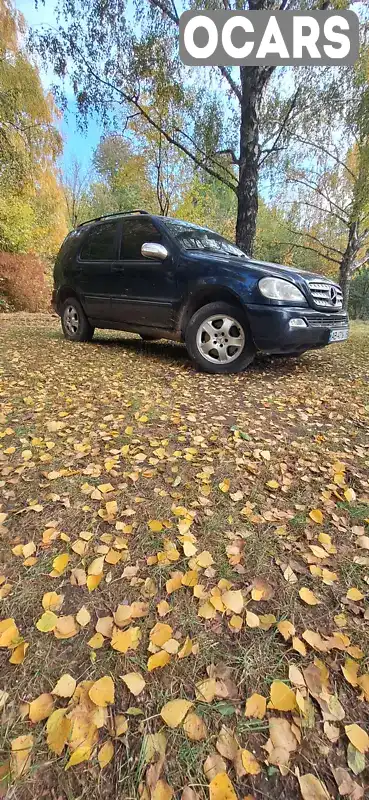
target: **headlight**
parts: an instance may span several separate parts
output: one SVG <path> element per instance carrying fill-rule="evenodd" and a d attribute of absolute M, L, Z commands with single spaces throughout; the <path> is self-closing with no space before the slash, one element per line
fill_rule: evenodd
<path fill-rule="evenodd" d="M 268 299 L 275 300 L 306 302 L 306 300 L 302 292 L 294 285 L 288 281 L 282 279 L 271 277 L 265 277 L 260 280 L 258 285 L 261 293 Z"/>

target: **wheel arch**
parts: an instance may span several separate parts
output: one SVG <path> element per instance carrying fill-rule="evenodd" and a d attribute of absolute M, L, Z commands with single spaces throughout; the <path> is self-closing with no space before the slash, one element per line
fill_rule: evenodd
<path fill-rule="evenodd" d="M 57 310 L 60 315 L 62 305 L 69 297 L 78 300 L 84 311 L 84 305 L 81 299 L 76 290 L 68 286 L 64 286 L 59 289 L 57 297 Z"/>
<path fill-rule="evenodd" d="M 247 319 L 247 310 L 239 295 L 234 291 L 228 287 L 224 287 L 208 285 L 202 287 L 196 291 L 190 294 L 181 308 L 179 314 L 177 326 L 181 333 L 182 338 L 184 338 L 186 328 L 189 321 L 195 312 L 205 305 L 216 301 L 229 303 L 242 309 Z"/>

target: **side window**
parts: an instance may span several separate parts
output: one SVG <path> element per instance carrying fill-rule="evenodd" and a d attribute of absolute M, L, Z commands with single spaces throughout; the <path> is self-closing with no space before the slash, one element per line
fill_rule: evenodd
<path fill-rule="evenodd" d="M 113 260 L 116 258 L 116 236 L 119 222 L 114 221 L 96 225 L 89 232 L 81 248 L 80 257 L 83 260 L 90 261 Z"/>
<path fill-rule="evenodd" d="M 142 259 L 141 248 L 142 244 L 149 242 L 161 243 L 162 239 L 161 234 L 150 219 L 134 217 L 129 219 L 123 220 L 122 237 L 120 255 L 120 259 Z"/>

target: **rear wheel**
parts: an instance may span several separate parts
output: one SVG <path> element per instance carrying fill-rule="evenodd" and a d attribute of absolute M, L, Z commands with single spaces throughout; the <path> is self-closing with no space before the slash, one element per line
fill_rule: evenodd
<path fill-rule="evenodd" d="M 91 326 L 87 318 L 79 301 L 75 298 L 67 298 L 64 302 L 61 309 L 61 322 L 64 335 L 67 340 L 82 342 L 90 341 L 92 339 L 94 332 L 94 327 Z"/>
<path fill-rule="evenodd" d="M 255 354 L 255 348 L 250 333 L 246 316 L 242 309 L 224 302 L 219 301 L 208 304 L 197 311 L 190 320 L 187 326 L 185 337 L 187 348 L 190 356 L 203 371 L 220 374 L 238 372 L 246 368 L 253 361 Z"/>

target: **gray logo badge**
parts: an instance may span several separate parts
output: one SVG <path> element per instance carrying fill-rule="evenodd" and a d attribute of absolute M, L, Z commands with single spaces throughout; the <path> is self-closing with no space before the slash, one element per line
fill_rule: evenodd
<path fill-rule="evenodd" d="M 357 60 L 359 52 L 359 19 L 353 11 L 275 11 L 205 11 L 185 11 L 180 18 L 180 57 L 184 64 L 192 66 L 226 66 L 249 65 L 271 66 L 288 65 L 352 65 Z"/>

